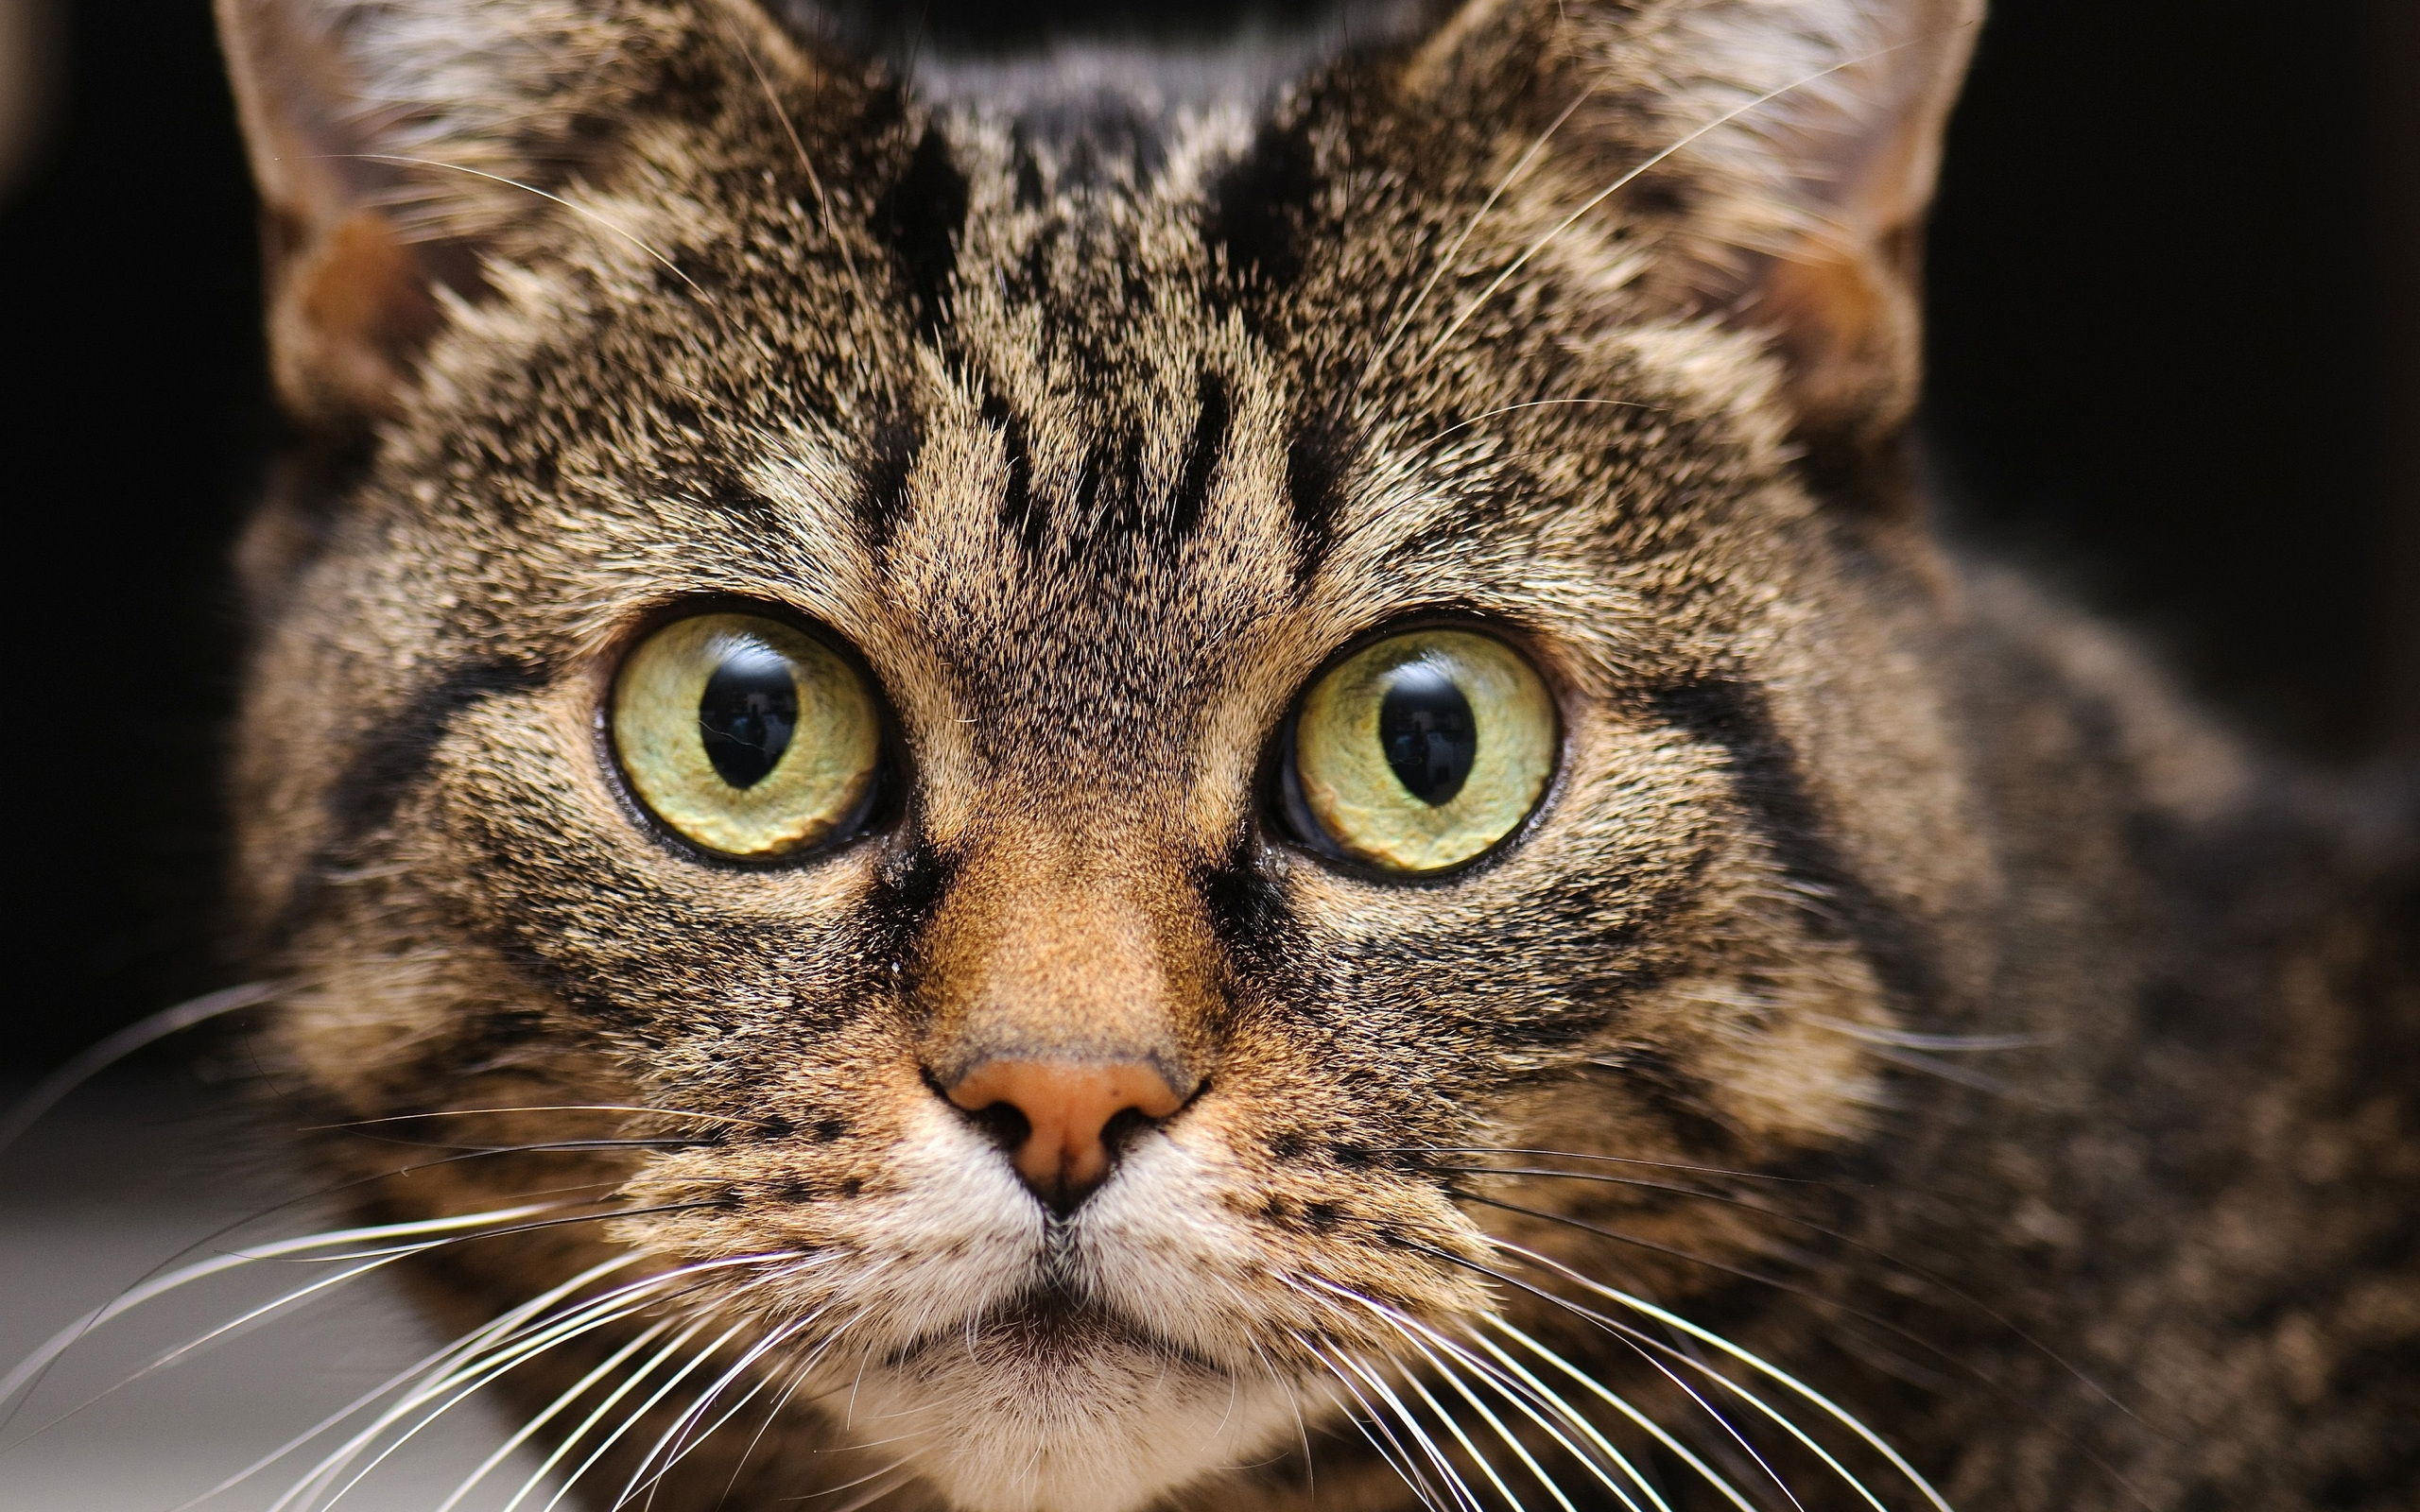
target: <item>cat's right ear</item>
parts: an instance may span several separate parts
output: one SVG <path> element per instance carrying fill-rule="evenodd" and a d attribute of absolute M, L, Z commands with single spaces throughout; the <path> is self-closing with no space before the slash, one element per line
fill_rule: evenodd
<path fill-rule="evenodd" d="M 831 93 L 832 77 L 747 0 L 215 0 L 219 29 L 262 204 L 270 354 L 278 397 L 297 422 L 311 433 L 353 433 L 396 413 L 452 296 L 476 302 L 485 293 L 483 269 L 527 250 L 530 240 L 561 239 L 584 214 L 573 200 L 608 183 L 654 140 L 667 77 L 678 70 L 689 94 L 712 102 L 780 95 L 794 110 Z"/>
<path fill-rule="evenodd" d="M 345 430 L 388 416 L 438 318 L 437 287 L 475 279 L 474 260 L 449 239 L 411 229 L 403 213 L 406 148 L 392 109 L 381 111 L 369 66 L 337 9 L 293 0 L 216 0 L 219 29 L 260 198 L 269 344 L 277 394 L 297 422 L 311 430 Z"/>

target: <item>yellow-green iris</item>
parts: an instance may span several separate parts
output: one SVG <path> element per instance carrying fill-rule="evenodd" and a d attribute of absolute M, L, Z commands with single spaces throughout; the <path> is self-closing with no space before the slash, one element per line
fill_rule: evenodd
<path fill-rule="evenodd" d="M 1335 845 L 1356 859 L 1392 870 L 1418 872 L 1449 868 L 1482 853 L 1513 831 L 1536 805 L 1552 773 L 1558 746 L 1555 707 L 1544 681 L 1526 660 L 1499 640 L 1463 630 L 1435 629 L 1408 632 L 1374 643 L 1325 674 L 1308 692 L 1297 719 L 1293 755 L 1296 782 L 1308 816 Z"/>
<path fill-rule="evenodd" d="M 629 657 L 615 681 L 610 713 L 612 745 L 637 796 L 666 824 L 703 848 L 739 857 L 767 859 L 811 847 L 859 817 L 873 788 L 880 760 L 880 719 L 872 694 L 856 669 L 823 643 L 779 622 L 744 613 L 710 613 L 681 620 L 655 632 Z"/>

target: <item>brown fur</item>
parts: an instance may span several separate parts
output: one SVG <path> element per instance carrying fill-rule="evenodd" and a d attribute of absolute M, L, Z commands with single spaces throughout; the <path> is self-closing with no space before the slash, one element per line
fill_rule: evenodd
<path fill-rule="evenodd" d="M 768 1371 L 836 1341 L 761 1442 L 726 1430 L 665 1482 L 657 1507 L 769 1506 L 901 1466 L 886 1505 L 1111 1512 L 1133 1505 L 1404 1507 L 1416 1498 L 1350 1430 L 1322 1351 L 1420 1364 L 1375 1304 L 1458 1336 L 1491 1310 L 1555 1346 L 1768 1502 L 1772 1482 L 1636 1348 L 1544 1297 L 1619 1310 L 1496 1240 L 1677 1309 L 1822 1388 L 1967 1508 L 2406 1507 L 2420 1487 L 2411 826 L 2273 772 L 2211 730 L 2106 636 L 1933 541 L 1902 466 L 1916 360 L 1914 247 L 1973 9 L 1956 0 L 1479 0 L 1388 47 L 1340 58 L 1265 108 L 1190 107 L 1139 132 L 1058 131 L 1012 101 L 947 105 L 734 0 L 219 1 L 268 210 L 279 385 L 313 438 L 245 548 L 258 624 L 235 782 L 248 917 L 288 982 L 280 1041 L 295 1072 L 342 1118 L 619 1104 L 670 1115 L 513 1112 L 446 1125 L 474 1143 L 720 1133 L 693 1148 L 527 1152 L 387 1177 L 369 1208 L 393 1217 L 475 1211 L 584 1182 L 636 1215 L 449 1247 L 418 1263 L 431 1305 L 466 1327 L 626 1246 L 650 1267 L 785 1250 L 820 1258 L 758 1287 L 710 1279 L 684 1304 L 757 1331 L 820 1318 Z M 822 626 L 864 659 L 894 720 L 901 779 L 865 838 L 785 868 L 717 864 L 658 832 L 618 789 L 596 713 L 619 652 L 679 606 L 742 599 Z M 1551 794 L 1519 839 L 1466 872 L 1409 885 L 1335 868 L 1288 840 L 1267 810 L 1270 746 L 1307 677 L 1374 629 L 1438 617 L 1491 625 L 1531 655 L 1561 700 L 1565 748 Z M 994 1148 L 933 1090 L 963 1061 L 1033 1050 L 1143 1056 L 1205 1083 L 1069 1222 L 1046 1225 Z M 1807 1453 L 1759 1436 L 1806 1507 L 1860 1504 Z M 1669 1451 L 1611 1425 L 1684 1505 L 1716 1504 Z M 533 1408 L 613 1348 L 609 1332 L 529 1371 Z M 1831 1424 L 1824 1440 L 1897 1505 L 1917 1501 L 1876 1454 Z M 339 1142 L 328 1159 L 375 1176 L 391 1149 Z M 1567 1458 L 1560 1485 L 1579 1505 L 1613 1504 Z"/>

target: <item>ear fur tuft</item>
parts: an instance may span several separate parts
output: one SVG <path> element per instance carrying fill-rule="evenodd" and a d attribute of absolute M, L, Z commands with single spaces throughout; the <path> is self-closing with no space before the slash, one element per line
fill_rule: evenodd
<path fill-rule="evenodd" d="M 801 77 L 800 57 L 758 9 L 735 0 L 216 0 L 220 31 L 263 203 L 272 360 L 280 399 L 306 431 L 342 433 L 391 415 L 441 316 L 440 288 L 475 300 L 483 293 L 481 260 L 559 207 L 548 196 L 608 177 L 675 60 L 703 54 L 699 39 L 717 27 L 716 55 L 736 36 L 766 67 Z"/>
<path fill-rule="evenodd" d="M 1639 175 L 1594 213 L 1604 225 L 1656 248 L 1641 283 L 1651 299 L 1768 333 L 1785 362 L 1801 443 L 1835 462 L 1867 458 L 1899 433 L 1915 403 L 1920 359 L 1919 253 L 1945 124 L 1982 14 L 1979 0 L 1471 0 L 1413 56 L 1401 80 L 1416 108 L 1468 110 L 1471 102 L 1524 101 L 1512 127 L 1525 144 L 1568 105 L 1572 114 L 1553 134 L 1541 179 L 1553 201 L 1576 208 L 1632 172 Z"/>

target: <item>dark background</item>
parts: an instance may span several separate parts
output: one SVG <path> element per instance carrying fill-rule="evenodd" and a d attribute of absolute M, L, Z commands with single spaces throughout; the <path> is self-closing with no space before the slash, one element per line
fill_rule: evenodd
<path fill-rule="evenodd" d="M 2146 632 L 2238 720 L 2326 760 L 2355 761 L 2420 731 L 2420 4 L 2405 0 L 1998 0 L 1953 132 L 1932 242 L 1930 437 L 1955 528 L 2022 558 Z M 222 561 L 270 431 L 263 401 L 251 201 L 203 0 L 84 0 L 64 9 L 45 138 L 0 208 L 0 346 L 9 382 L 0 411 L 0 472 L 14 536 L 8 727 L 14 754 L 12 991 L 0 1006 L 0 1074 L 35 1072 L 130 1018 L 233 979 L 214 948 L 215 765 L 239 637 Z"/>

